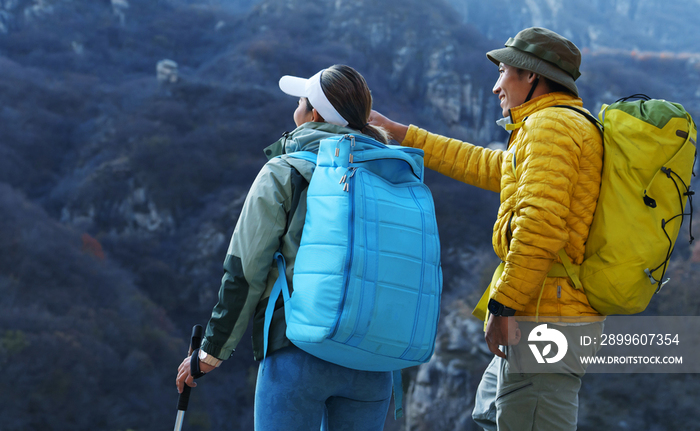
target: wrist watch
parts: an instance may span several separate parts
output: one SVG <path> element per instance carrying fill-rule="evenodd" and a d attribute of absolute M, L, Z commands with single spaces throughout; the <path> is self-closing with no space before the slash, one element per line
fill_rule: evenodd
<path fill-rule="evenodd" d="M 219 367 L 223 361 L 213 356 L 208 354 L 204 351 L 200 349 L 199 350 L 198 356 L 200 361 L 208 365 L 212 366 Z"/>
<path fill-rule="evenodd" d="M 516 310 L 511 308 L 507 307 L 493 299 L 490 299 L 488 305 L 488 309 L 491 314 L 495 316 L 509 317 L 515 315 Z"/>

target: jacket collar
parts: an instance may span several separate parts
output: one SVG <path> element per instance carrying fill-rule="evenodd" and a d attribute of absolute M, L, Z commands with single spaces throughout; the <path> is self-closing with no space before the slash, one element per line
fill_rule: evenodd
<path fill-rule="evenodd" d="M 318 150 L 320 140 L 335 135 L 341 134 L 358 133 L 356 130 L 327 123 L 309 122 L 303 124 L 291 132 L 285 132 L 283 136 L 277 141 L 263 150 L 269 160 L 280 155 L 300 151 L 308 151 L 316 153 Z"/>
<path fill-rule="evenodd" d="M 581 99 L 564 92 L 555 92 L 543 95 L 529 101 L 510 110 L 510 115 L 513 123 L 518 123 L 524 120 L 525 118 L 542 109 L 557 105 L 565 105 L 583 108 L 582 99 Z"/>

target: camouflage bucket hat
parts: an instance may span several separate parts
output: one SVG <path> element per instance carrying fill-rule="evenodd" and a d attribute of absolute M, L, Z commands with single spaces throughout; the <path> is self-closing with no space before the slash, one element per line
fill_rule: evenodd
<path fill-rule="evenodd" d="M 576 45 L 558 34 L 548 29 L 535 27 L 522 30 L 513 38 L 508 39 L 503 48 L 490 51 L 486 54 L 489 59 L 497 65 L 501 63 L 536 73 L 564 86 L 578 96 L 578 89 L 574 81 L 581 75 L 579 69 L 581 61 L 581 54 Z"/>

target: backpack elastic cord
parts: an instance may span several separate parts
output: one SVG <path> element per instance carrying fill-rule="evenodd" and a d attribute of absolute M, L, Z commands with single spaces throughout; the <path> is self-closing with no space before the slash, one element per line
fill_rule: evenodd
<path fill-rule="evenodd" d="M 694 192 L 685 183 L 679 175 L 670 168 L 662 167 L 661 170 L 668 178 L 672 180 L 677 190 L 681 212 L 667 220 L 663 219 L 661 226 L 669 242 L 669 246 L 665 260 L 658 266 L 652 270 L 645 271 L 649 277 L 652 284 L 660 283 L 655 293 L 659 292 L 667 280 L 663 280 L 671 256 L 674 250 L 673 243 L 666 229 L 666 225 L 676 218 L 681 217 L 680 223 L 682 224 L 686 215 L 689 216 L 689 234 L 690 238 L 689 242 L 692 244 L 694 238 L 692 235 L 692 220 L 693 210 L 692 199 Z M 690 213 L 685 213 L 683 207 L 683 196 L 687 196 L 690 209 Z M 657 279 L 651 274 L 663 267 L 661 278 Z M 681 183 L 685 191 L 682 193 L 676 181 L 673 177 L 674 175 Z"/>
<path fill-rule="evenodd" d="M 682 216 L 687 215 L 689 216 L 689 244 L 692 244 L 694 240 L 692 233 L 693 217 L 693 204 L 692 200 L 695 193 L 694 191 L 690 190 L 690 186 L 686 186 L 680 177 L 674 172 L 672 172 L 683 184 L 686 189 L 682 196 L 688 196 L 688 204 L 690 207 L 689 213 L 683 213 Z M 681 199 L 681 209 L 682 207 L 682 197 Z"/>
<path fill-rule="evenodd" d="M 648 101 L 652 99 L 647 95 L 642 93 L 638 93 L 629 96 L 623 97 L 615 101 L 614 103 L 622 102 L 626 102 L 630 99 L 637 99 L 645 101 Z"/>
<path fill-rule="evenodd" d="M 694 240 L 694 238 L 692 234 L 692 225 L 693 211 L 692 198 L 694 194 L 694 191 L 689 191 L 684 194 L 689 197 L 688 198 L 690 207 L 689 218 L 689 243 L 692 244 Z"/>

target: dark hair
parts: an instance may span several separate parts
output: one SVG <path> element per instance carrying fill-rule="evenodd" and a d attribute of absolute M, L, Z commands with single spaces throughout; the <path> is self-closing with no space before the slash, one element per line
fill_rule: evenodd
<path fill-rule="evenodd" d="M 541 75 L 540 74 L 541 79 L 542 79 L 549 90 L 549 92 L 563 92 L 568 93 L 575 96 L 573 92 L 565 86 Z M 525 69 L 516 68 L 517 73 L 520 79 L 524 72 L 533 72 Z"/>
<path fill-rule="evenodd" d="M 563 92 L 568 93 L 575 96 L 575 95 L 570 89 L 563 85 L 548 78 L 544 77 L 542 77 L 550 90 L 550 92 Z"/>
<path fill-rule="evenodd" d="M 368 86 L 362 75 L 350 66 L 342 65 L 334 65 L 324 70 L 320 80 L 321 88 L 331 104 L 348 123 L 348 126 L 385 144 L 388 143 L 388 136 L 384 128 L 369 125 L 368 121 L 372 108 L 372 97 Z"/>

